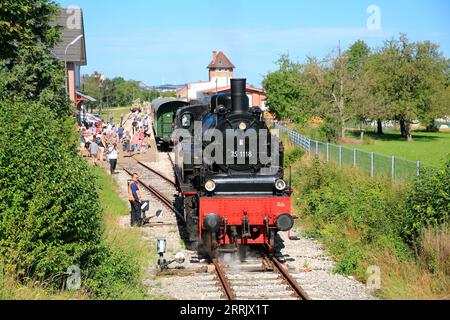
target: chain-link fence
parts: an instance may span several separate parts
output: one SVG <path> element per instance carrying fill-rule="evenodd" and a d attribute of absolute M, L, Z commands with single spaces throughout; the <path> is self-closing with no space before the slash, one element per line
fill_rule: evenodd
<path fill-rule="evenodd" d="M 389 178 L 395 181 L 405 181 L 411 179 L 415 176 L 420 175 L 421 170 L 426 167 L 435 167 L 418 161 L 416 162 L 395 156 L 389 156 L 377 153 L 360 150 L 356 148 L 353 149 L 339 145 L 312 140 L 298 133 L 277 124 L 275 124 L 275 128 L 288 135 L 293 143 L 302 148 L 310 155 L 316 155 L 325 161 L 335 163 L 341 167 L 349 167 L 358 168 L 368 173 L 373 177 Z"/>

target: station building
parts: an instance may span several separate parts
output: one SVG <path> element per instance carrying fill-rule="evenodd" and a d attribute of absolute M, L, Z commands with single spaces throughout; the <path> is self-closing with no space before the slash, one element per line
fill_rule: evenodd
<path fill-rule="evenodd" d="M 213 95 L 217 93 L 227 93 L 231 92 L 230 81 L 234 76 L 235 66 L 225 54 L 221 51 L 213 51 L 211 61 L 207 68 L 209 72 L 209 80 L 189 83 L 185 86 L 177 91 L 177 97 L 189 101 L 197 101 L 204 104 Z M 247 94 L 249 98 L 250 106 L 256 106 L 265 111 L 266 109 L 265 104 L 266 96 L 264 90 L 262 89 L 247 86 Z"/>
<path fill-rule="evenodd" d="M 81 67 L 87 65 L 86 44 L 86 40 L 84 26 L 83 12 L 81 8 L 61 8 L 58 16 L 54 24 L 60 27 L 62 36 L 61 41 L 53 48 L 52 53 L 60 60 L 65 63 L 66 71 L 66 87 L 70 100 L 79 108 L 83 102 L 95 102 L 96 100 L 89 96 L 84 94 L 80 91 L 81 81 Z"/>

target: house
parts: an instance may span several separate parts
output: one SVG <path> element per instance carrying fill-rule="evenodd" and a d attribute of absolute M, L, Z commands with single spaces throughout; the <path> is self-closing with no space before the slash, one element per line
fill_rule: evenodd
<path fill-rule="evenodd" d="M 57 58 L 65 63 L 66 69 L 66 88 L 69 97 L 76 105 L 78 107 L 83 103 L 81 102 L 90 101 L 95 102 L 95 99 L 80 92 L 81 77 L 80 72 L 81 67 L 87 65 L 86 45 L 84 27 L 83 12 L 81 8 L 61 8 L 60 12 L 54 24 L 61 28 L 61 42 L 56 45 L 52 51 Z"/>
<path fill-rule="evenodd" d="M 247 85 L 246 91 L 249 99 L 249 103 L 250 107 L 258 107 L 265 112 L 267 108 L 265 107 L 266 96 L 265 91 L 262 89 L 252 87 Z M 200 99 L 204 99 L 213 95 L 217 93 L 231 93 L 231 86 L 227 86 L 222 88 L 205 90 L 199 93 Z"/>
<path fill-rule="evenodd" d="M 213 51 L 211 61 L 207 68 L 209 72 L 209 80 L 189 83 L 177 91 L 177 98 L 184 99 L 190 101 L 196 100 L 194 101 L 204 102 L 208 100 L 213 94 L 231 92 L 230 81 L 234 76 L 235 66 L 225 54 L 221 51 Z M 266 96 L 264 90 L 248 86 L 247 91 L 250 102 L 250 106 L 258 106 L 264 110 Z"/>

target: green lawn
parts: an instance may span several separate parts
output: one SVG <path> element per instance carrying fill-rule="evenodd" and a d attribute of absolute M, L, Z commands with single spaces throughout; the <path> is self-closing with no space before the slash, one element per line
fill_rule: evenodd
<path fill-rule="evenodd" d="M 421 161 L 421 162 L 433 165 L 442 165 L 444 159 L 450 155 L 450 132 L 443 133 L 445 132 L 434 133 L 422 131 L 413 131 L 413 142 L 408 142 L 401 138 L 398 132 L 388 132 L 381 136 L 371 133 L 366 133 L 366 144 L 356 144 L 358 145 L 346 144 L 347 147 L 355 148 L 366 151 L 379 153 L 391 156 L 393 155 L 415 161 Z"/>
<path fill-rule="evenodd" d="M 127 116 L 130 112 L 130 110 L 131 106 L 127 107 L 111 108 L 102 110 L 101 115 L 106 123 L 107 122 L 109 121 L 109 116 L 112 115 L 114 123 L 119 123 L 120 121 L 121 116 L 123 116 L 125 121 L 127 117 Z"/>

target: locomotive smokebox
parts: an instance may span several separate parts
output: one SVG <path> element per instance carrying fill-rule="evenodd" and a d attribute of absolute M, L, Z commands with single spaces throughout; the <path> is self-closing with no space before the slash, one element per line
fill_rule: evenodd
<path fill-rule="evenodd" d="M 248 111 L 249 109 L 249 101 L 248 97 L 246 93 L 246 79 L 231 79 L 231 91 L 232 107 L 232 111 L 236 113 L 244 113 Z"/>

